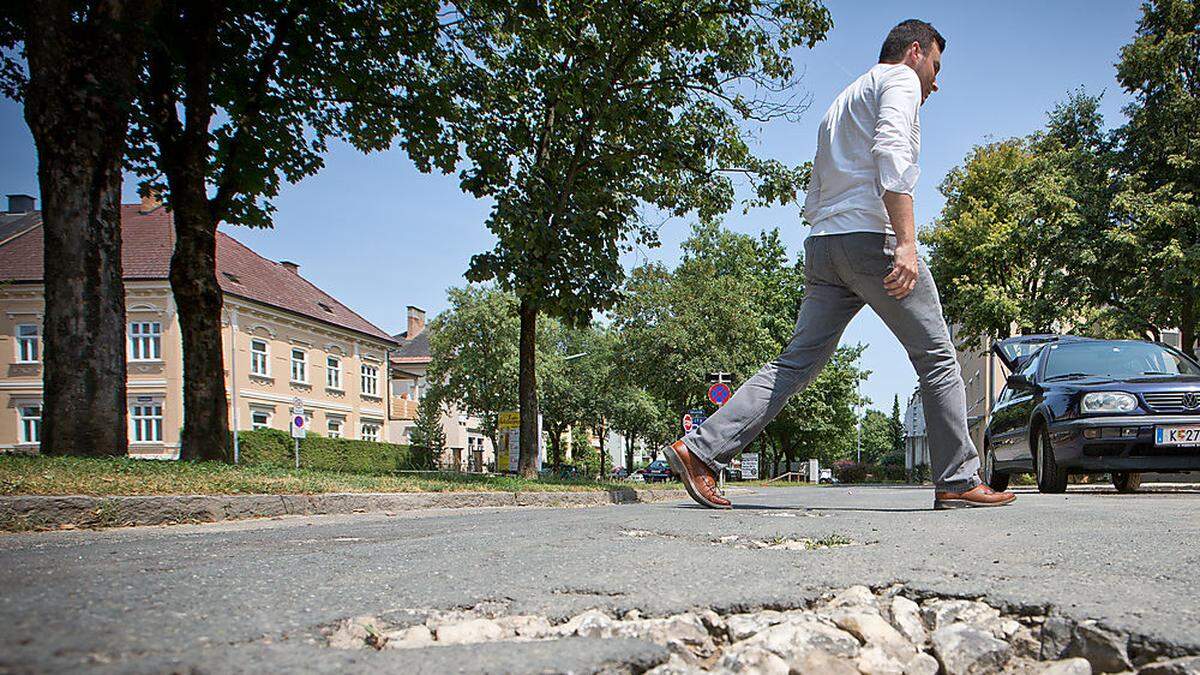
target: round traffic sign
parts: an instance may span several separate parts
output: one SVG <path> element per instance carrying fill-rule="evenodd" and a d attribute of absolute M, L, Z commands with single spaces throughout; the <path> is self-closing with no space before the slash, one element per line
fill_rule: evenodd
<path fill-rule="evenodd" d="M 718 382 L 710 386 L 708 390 L 708 399 L 714 404 L 720 406 L 727 402 L 731 396 L 732 392 L 728 384 L 723 382 Z"/>
<path fill-rule="evenodd" d="M 690 431 L 693 427 L 693 417 L 689 414 L 684 414 L 682 419 L 683 427 L 685 433 Z"/>
<path fill-rule="evenodd" d="M 293 421 L 294 426 L 299 429 L 304 427 L 305 419 L 302 415 L 295 415 Z"/>

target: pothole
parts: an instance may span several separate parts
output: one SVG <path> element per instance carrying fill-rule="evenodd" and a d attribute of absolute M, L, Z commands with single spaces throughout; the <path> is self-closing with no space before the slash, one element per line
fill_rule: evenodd
<path fill-rule="evenodd" d="M 450 610 L 436 610 L 347 619 L 321 630 L 326 644 L 332 648 L 389 650 L 486 643 L 555 640 L 568 637 L 641 639 L 667 648 L 669 660 L 646 672 L 650 675 L 687 675 L 699 673 L 841 673 L 926 675 L 980 673 L 1045 673 L 1089 675 L 1094 672 L 1135 672 L 1158 675 L 1200 671 L 1200 657 L 1174 647 L 1120 632 L 1093 621 L 1077 622 L 1039 608 L 1022 608 L 1007 612 L 976 599 L 927 597 L 896 585 L 875 591 L 859 585 L 828 594 L 806 607 L 721 614 L 706 608 L 663 617 L 647 617 L 635 608 L 617 617 L 601 609 L 589 609 L 559 624 L 539 615 L 494 614 L 492 606 Z"/>
<path fill-rule="evenodd" d="M 713 538 L 710 543 L 726 545 L 744 549 L 797 550 L 809 551 L 827 548 L 840 548 L 856 544 L 847 537 L 836 533 L 818 538 L 796 538 L 779 535 L 765 538 L 751 538 L 738 535 L 729 535 Z"/>

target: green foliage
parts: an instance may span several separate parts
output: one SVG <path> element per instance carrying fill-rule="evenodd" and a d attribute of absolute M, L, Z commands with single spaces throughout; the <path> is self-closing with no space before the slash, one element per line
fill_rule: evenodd
<path fill-rule="evenodd" d="M 311 432 L 300 442 L 301 468 L 359 473 L 374 473 L 423 468 L 409 446 L 351 439 L 327 438 Z M 294 467 L 294 442 L 289 433 L 276 429 L 261 429 L 238 432 L 241 463 L 248 465 L 288 468 Z"/>
<path fill-rule="evenodd" d="M 891 432 L 891 419 L 879 410 L 869 409 L 864 414 L 861 424 L 861 442 L 862 461 L 868 464 L 880 464 L 885 457 L 891 452 L 893 439 Z"/>
<path fill-rule="evenodd" d="M 427 393 L 421 400 L 418 406 L 418 414 L 411 432 L 410 439 L 414 462 L 418 468 L 437 470 L 440 466 L 446 442 L 445 430 L 442 426 L 443 406 L 436 396 Z"/>
<path fill-rule="evenodd" d="M 597 449 L 591 444 L 587 430 L 581 426 L 571 428 L 572 456 L 572 464 L 580 470 L 582 476 L 596 476 L 599 465 L 599 454 Z"/>

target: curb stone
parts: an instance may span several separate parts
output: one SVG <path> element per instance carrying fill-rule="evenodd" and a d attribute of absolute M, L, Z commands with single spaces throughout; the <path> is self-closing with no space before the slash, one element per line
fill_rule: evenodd
<path fill-rule="evenodd" d="M 94 528 L 214 522 L 293 515 L 323 515 L 390 512 L 440 508 L 592 506 L 688 499 L 685 490 L 649 490 L 629 488 L 605 491 L 579 492 L 452 492 L 430 493 L 342 493 L 263 495 L 55 496 L 0 496 L 0 531 L 42 530 L 79 527 Z"/>

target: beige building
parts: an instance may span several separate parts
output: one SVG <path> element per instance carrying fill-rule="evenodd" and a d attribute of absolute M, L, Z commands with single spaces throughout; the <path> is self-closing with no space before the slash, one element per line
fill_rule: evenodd
<path fill-rule="evenodd" d="M 418 307 L 407 306 L 407 330 L 394 336 L 401 346 L 391 354 L 390 429 L 388 438 L 391 442 L 407 444 L 411 442 L 411 434 L 417 418 L 420 400 L 430 387 L 427 375 L 431 359 L 430 335 L 426 328 L 426 312 Z M 467 415 L 456 408 L 452 408 L 443 415 L 441 420 L 446 442 L 446 452 L 441 461 L 442 469 L 476 472 L 494 470 L 495 453 L 491 439 L 483 433 L 481 419 Z"/>
<path fill-rule="evenodd" d="M 390 436 L 387 402 L 389 353 L 400 345 L 390 336 L 303 278 L 296 263 L 267 261 L 224 232 L 217 233 L 217 274 L 224 296 L 223 326 L 226 382 L 232 425 L 241 430 L 266 427 L 289 430 L 292 402 L 301 400 L 310 431 L 325 436 L 384 441 Z M 126 284 L 129 453 L 139 457 L 177 458 L 184 413 L 182 398 L 182 358 L 178 316 L 167 275 L 174 241 L 172 217 L 162 206 L 150 201 L 122 207 L 123 267 Z M 0 450 L 34 451 L 38 448 L 41 417 L 41 321 L 43 310 L 42 237 L 39 214 L 32 210 L 32 199 L 10 199 L 9 211 L 0 216 Z"/>

